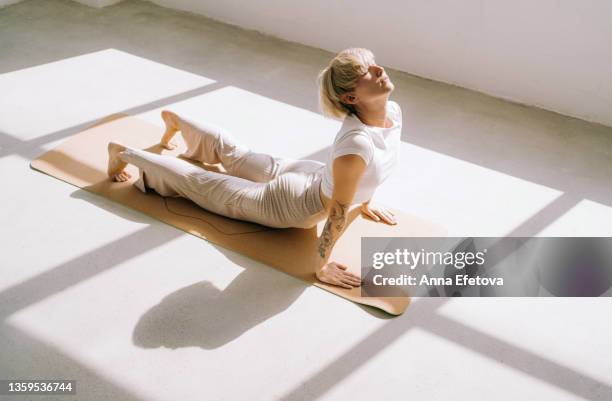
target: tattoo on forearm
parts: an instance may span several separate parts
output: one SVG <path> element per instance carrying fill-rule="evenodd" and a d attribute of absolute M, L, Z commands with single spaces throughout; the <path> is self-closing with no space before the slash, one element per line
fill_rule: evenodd
<path fill-rule="evenodd" d="M 331 242 L 331 221 L 332 220 L 328 219 L 324 227 L 321 237 L 319 245 L 319 254 L 321 258 L 325 258 L 326 252 L 326 251 L 329 247 L 329 245 Z"/>
<path fill-rule="evenodd" d="M 332 206 L 331 212 L 322 232 L 321 239 L 319 245 L 319 254 L 321 258 L 326 258 L 326 255 L 333 245 L 334 240 L 345 227 L 347 218 L 347 211 L 349 207 L 349 204 L 344 204 L 336 201 Z"/>

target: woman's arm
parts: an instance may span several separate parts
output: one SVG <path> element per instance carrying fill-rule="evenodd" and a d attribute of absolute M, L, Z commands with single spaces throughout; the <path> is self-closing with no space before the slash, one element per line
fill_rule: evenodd
<path fill-rule="evenodd" d="M 316 275 L 322 281 L 347 288 L 351 288 L 360 285 L 360 280 L 358 276 L 346 271 L 347 267 L 335 262 L 328 262 L 331 251 L 336 242 L 346 227 L 348 218 L 348 213 L 358 186 L 359 181 L 366 168 L 366 162 L 357 154 L 348 154 L 334 159 L 333 166 L 333 176 L 334 184 L 332 197 L 328 211 L 328 218 L 319 238 L 315 261 Z"/>

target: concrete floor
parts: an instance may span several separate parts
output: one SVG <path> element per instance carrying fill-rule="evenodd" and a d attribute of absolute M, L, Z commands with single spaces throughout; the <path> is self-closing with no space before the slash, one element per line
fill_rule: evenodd
<path fill-rule="evenodd" d="M 76 378 L 79 400 L 534 400 L 612 400 L 612 393 L 610 299 L 505 299 L 417 299 L 402 317 L 390 318 L 375 310 L 359 306 L 148 217 L 30 169 L 29 161 L 98 119 L 121 110 L 160 125 L 159 110 L 166 107 L 198 119 L 208 119 L 231 128 L 246 144 L 269 153 L 322 160 L 339 123 L 322 118 L 317 112 L 315 76 L 333 54 L 139 1 L 129 0 L 99 11 L 67 0 L 27 0 L 0 10 L 0 206 L 0 378 Z M 612 129 L 393 71 L 388 71 L 397 87 L 391 98 L 402 104 L 404 121 L 401 167 L 377 194 L 375 200 L 442 224 L 455 236 L 612 236 Z"/>

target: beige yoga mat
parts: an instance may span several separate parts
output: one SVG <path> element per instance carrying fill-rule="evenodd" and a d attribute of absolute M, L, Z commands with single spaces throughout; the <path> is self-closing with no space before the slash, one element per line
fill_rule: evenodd
<path fill-rule="evenodd" d="M 307 255 L 316 249 L 317 238 L 322 231 L 325 221 L 310 229 L 279 229 L 228 218 L 206 211 L 187 199 L 161 196 L 151 190 L 144 194 L 131 184 L 138 178 L 138 169 L 130 164 L 127 169 L 132 175 L 132 179 L 124 183 L 112 182 L 107 177 L 107 145 L 112 139 L 131 147 L 142 148 L 157 153 L 162 153 L 159 141 L 163 132 L 161 127 L 124 114 L 117 114 L 108 117 L 87 129 L 69 138 L 58 146 L 32 161 L 31 167 L 81 188 L 128 206 L 180 229 L 226 248 L 240 253 L 354 302 L 375 307 L 394 315 L 401 315 L 410 303 L 410 297 L 362 297 L 360 288 L 346 289 L 317 281 L 312 268 L 307 262 Z M 347 264 L 353 273 L 360 275 L 360 253 L 361 237 L 385 237 L 412 236 L 431 237 L 446 236 L 446 231 L 441 227 L 414 216 L 391 209 L 396 215 L 399 224 L 393 226 L 373 221 L 361 215 L 358 207 L 353 207 L 349 214 L 350 225 L 338 240 L 332 252 L 331 260 Z M 186 149 L 179 132 L 174 139 L 179 146 L 171 151 L 163 149 L 163 153 L 176 156 Z M 226 172 L 220 165 L 201 165 L 210 171 Z"/>

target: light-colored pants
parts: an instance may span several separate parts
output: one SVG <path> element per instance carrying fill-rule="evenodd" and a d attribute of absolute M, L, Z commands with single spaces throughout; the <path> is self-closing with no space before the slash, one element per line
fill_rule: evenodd
<path fill-rule="evenodd" d="M 310 228 L 327 217 L 319 192 L 324 163 L 317 161 L 273 157 L 267 154 L 253 152 L 245 146 L 237 142 L 229 131 L 213 124 L 197 122 L 180 117 L 178 127 L 188 148 L 181 156 L 198 161 L 212 164 L 221 163 L 228 174 L 209 171 L 174 156 L 160 155 L 138 149 L 128 148 L 119 154 L 122 160 L 139 168 L 139 179 L 133 184 L 145 193 L 149 187 L 162 196 L 188 198 L 206 210 L 228 217 L 257 223 L 267 226 L 281 228 L 293 227 Z"/>

